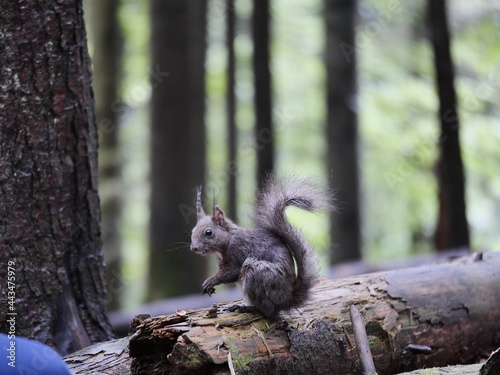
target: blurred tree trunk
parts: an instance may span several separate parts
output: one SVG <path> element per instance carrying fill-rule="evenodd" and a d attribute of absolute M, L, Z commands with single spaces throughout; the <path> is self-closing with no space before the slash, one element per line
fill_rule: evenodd
<path fill-rule="evenodd" d="M 108 290 L 108 310 L 119 309 L 123 286 L 121 282 L 121 275 L 122 257 L 121 252 L 120 223 L 122 202 L 121 189 L 121 150 L 119 146 L 118 115 L 113 106 L 118 97 L 118 84 L 120 75 L 122 40 L 118 20 L 118 12 L 119 0 L 93 0 L 90 7 L 93 30 L 92 34 L 93 46 L 93 78 L 96 106 L 96 117 L 99 133 L 99 188 L 102 204 L 102 232 L 103 246 L 106 262 L 106 278 Z"/>
<path fill-rule="evenodd" d="M 197 0 L 151 0 L 152 42 L 152 70 L 162 77 L 152 76 L 153 87 L 151 109 L 151 187 L 150 206 L 151 210 L 149 235 L 150 249 L 148 300 L 152 300 L 186 293 L 201 292 L 201 285 L 206 275 L 205 258 L 188 251 L 190 232 L 196 222 L 196 213 L 194 205 L 197 186 L 203 184 L 205 176 L 204 81 L 205 73 L 204 68 L 206 44 L 206 2 Z"/>
<path fill-rule="evenodd" d="M 234 42 L 235 36 L 235 24 L 236 16 L 234 0 L 226 0 L 226 36 L 227 58 L 227 81 L 226 94 L 228 141 L 228 171 L 229 175 L 228 192 L 228 210 L 232 219 L 238 223 L 237 212 L 237 171 L 235 168 L 237 165 L 237 144 L 238 140 L 236 122 L 236 106 L 235 87 L 236 63 Z"/>
<path fill-rule="evenodd" d="M 331 215 L 331 235 L 333 247 L 331 257 L 331 264 L 348 260 L 361 258 L 359 184 L 357 143 L 358 139 L 357 132 L 356 64 L 355 47 L 355 16 L 357 5 L 356 1 L 336 0 L 325 0 L 326 26 L 327 37 L 326 42 L 327 93 L 327 112 L 328 165 L 339 206 L 339 210 Z"/>
<path fill-rule="evenodd" d="M 2 67 L 0 75 L 1 98 L 0 157 L 0 250 L 2 305 L 0 316 L 0 331 L 32 338 L 55 347 L 60 353 L 65 354 L 99 341 L 108 340 L 113 336 L 106 312 L 106 295 L 99 223 L 100 215 L 97 174 L 97 133 L 94 115 L 94 105 L 86 37 L 81 0 L 58 2 L 44 0 L 33 2 L 21 2 L 2 0 L 0 19 Z M 9 274 L 10 285 L 6 283 L 8 270 Z"/>
<path fill-rule="evenodd" d="M 255 114 L 256 124 L 255 128 L 257 159 L 257 183 L 260 184 L 265 177 L 274 169 L 274 136 L 272 122 L 272 86 L 270 70 L 270 55 L 269 51 L 270 39 L 270 0 L 253 0 L 252 26 L 253 46 L 253 61 L 255 96 Z"/>
<path fill-rule="evenodd" d="M 439 208 L 438 221 L 435 236 L 435 243 L 438 250 L 462 247 L 469 247 L 469 229 L 466 216 L 465 193 L 465 180 L 459 138 L 459 121 L 457 111 L 457 103 L 454 85 L 454 72 L 450 48 L 450 37 L 448 27 L 446 11 L 446 5 L 444 0 L 429 0 L 428 5 L 429 24 L 435 63 L 437 89 L 439 98 L 439 115 L 441 130 L 439 142 L 440 152 L 437 164 Z"/>

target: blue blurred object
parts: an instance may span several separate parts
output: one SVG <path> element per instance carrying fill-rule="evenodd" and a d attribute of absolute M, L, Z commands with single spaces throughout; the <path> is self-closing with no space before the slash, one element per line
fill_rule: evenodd
<path fill-rule="evenodd" d="M 19 375 L 23 374 L 36 375 L 72 375 L 62 358 L 55 350 L 44 344 L 24 338 L 13 335 L 9 336 L 0 333 L 0 374 L 5 375 Z"/>

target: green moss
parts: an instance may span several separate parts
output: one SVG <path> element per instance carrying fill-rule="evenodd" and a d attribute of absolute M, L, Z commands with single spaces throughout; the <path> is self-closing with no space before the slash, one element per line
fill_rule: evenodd
<path fill-rule="evenodd" d="M 203 364 L 206 360 L 206 359 L 204 355 L 198 348 L 193 345 L 187 345 L 185 349 L 187 354 L 189 354 L 185 357 L 189 360 L 186 362 L 186 366 L 191 367 L 197 367 Z"/>
<path fill-rule="evenodd" d="M 250 354 L 240 354 L 239 348 L 231 343 L 227 342 L 226 341 L 226 345 L 228 346 L 231 353 L 231 357 L 234 368 L 236 372 L 246 372 L 250 370 L 250 368 L 249 363 L 253 360 L 253 356 Z"/>
<path fill-rule="evenodd" d="M 263 319 L 264 320 L 255 321 L 257 322 L 252 323 L 253 327 L 262 332 L 265 333 L 269 331 L 270 327 L 267 321 Z"/>
<path fill-rule="evenodd" d="M 436 369 L 428 369 L 426 370 L 422 370 L 421 375 L 439 375 L 440 373 L 440 371 Z"/>

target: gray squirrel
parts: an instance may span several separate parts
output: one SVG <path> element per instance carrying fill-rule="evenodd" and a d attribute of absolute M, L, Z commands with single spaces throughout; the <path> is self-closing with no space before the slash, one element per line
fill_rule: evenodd
<path fill-rule="evenodd" d="M 197 225 L 192 229 L 191 244 L 191 251 L 202 255 L 215 254 L 218 260 L 218 271 L 202 283 L 203 294 L 213 295 L 216 285 L 236 282 L 242 290 L 246 301 L 253 307 L 235 307 L 233 311 L 251 311 L 256 308 L 266 317 L 274 320 L 278 318 L 279 312 L 300 306 L 309 298 L 310 290 L 317 278 L 317 267 L 313 249 L 300 232 L 290 224 L 285 215 L 286 206 L 294 206 L 312 212 L 331 208 L 331 195 L 328 189 L 312 179 L 291 177 L 279 179 L 272 175 L 266 180 L 258 193 L 253 216 L 254 229 L 240 227 L 226 217 L 224 211 L 214 202 L 212 215 L 208 215 L 204 212 L 201 201 L 201 187 L 198 188 L 196 208 L 197 212 Z"/>

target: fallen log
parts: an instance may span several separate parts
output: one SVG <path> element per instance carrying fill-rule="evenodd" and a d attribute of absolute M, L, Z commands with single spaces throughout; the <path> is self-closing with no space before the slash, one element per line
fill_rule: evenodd
<path fill-rule="evenodd" d="M 130 318 L 146 311 L 153 316 L 172 314 L 181 306 L 183 310 L 194 310 L 203 308 L 217 302 L 232 301 L 241 298 L 241 292 L 234 286 L 217 292 L 215 295 L 210 296 L 199 293 L 169 298 L 164 300 L 158 300 L 141 305 L 126 309 L 109 312 L 109 318 L 114 330 L 118 337 L 122 337 L 126 335 L 129 329 Z M 442 263 L 466 256 L 470 255 L 470 250 L 461 248 L 414 256 L 408 259 L 400 260 L 390 260 L 373 265 L 364 260 L 350 261 L 343 262 L 330 267 L 326 272 L 325 278 L 330 279 L 339 279 L 357 275 L 426 265 Z"/>
<path fill-rule="evenodd" d="M 475 364 L 473 365 L 464 365 L 450 366 L 438 368 L 424 369 L 398 374 L 396 375 L 480 375 L 481 364 Z"/>
<path fill-rule="evenodd" d="M 301 308 L 282 315 L 289 326 L 282 330 L 258 314 L 236 313 L 227 312 L 228 303 L 220 303 L 210 308 L 145 319 L 130 339 L 129 349 L 132 360 L 132 374 L 211 374 L 230 371 L 233 367 L 237 373 L 280 374 L 362 374 L 349 315 L 349 306 L 354 305 L 363 316 L 373 358 L 378 375 L 391 374 L 423 368 L 460 364 L 475 363 L 500 345 L 500 253 L 488 253 L 481 259 L 470 262 L 466 261 L 371 274 L 332 281 L 323 280 L 316 285 L 311 301 Z"/>
<path fill-rule="evenodd" d="M 481 364 L 465 365 L 449 366 L 440 368 L 436 368 L 417 370 L 409 372 L 402 373 L 397 375 L 500 375 L 500 349 L 497 349 L 488 359 L 485 363 Z"/>
<path fill-rule="evenodd" d="M 480 375 L 496 375 L 500 374 L 500 348 L 493 353 L 492 354 L 486 362 L 481 368 Z"/>
<path fill-rule="evenodd" d="M 115 375 L 130 375 L 131 358 L 128 351 L 129 337 L 119 339 L 95 344 L 73 353 L 67 355 L 64 359 L 72 373 L 76 375 L 98 374 Z"/>

